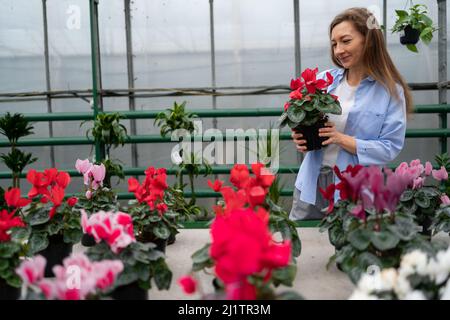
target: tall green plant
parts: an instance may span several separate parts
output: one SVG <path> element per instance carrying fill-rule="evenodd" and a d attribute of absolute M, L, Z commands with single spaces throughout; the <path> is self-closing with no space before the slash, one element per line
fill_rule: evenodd
<path fill-rule="evenodd" d="M 12 116 L 8 111 L 4 116 L 0 118 L 0 134 L 6 136 L 11 146 L 11 151 L 7 154 L 2 154 L 0 158 L 12 172 L 13 180 L 13 187 L 20 187 L 20 175 L 26 166 L 35 162 L 38 158 L 32 157 L 31 153 L 24 152 L 17 148 L 17 143 L 20 138 L 33 134 L 34 127 L 29 124 L 28 120 L 26 120 L 23 114 L 16 113 Z"/>
<path fill-rule="evenodd" d="M 160 129 L 160 133 L 163 138 L 179 130 L 185 130 L 192 134 L 196 128 L 193 120 L 198 116 L 195 114 L 185 110 L 186 103 L 185 101 L 180 104 L 174 102 L 173 108 L 170 108 L 165 111 L 158 114 L 155 119 L 155 123 Z M 180 151 L 180 156 L 184 159 L 179 163 L 176 175 L 178 179 L 178 184 L 176 187 L 184 191 L 183 173 L 185 172 L 188 176 L 192 194 L 189 204 L 191 206 L 195 206 L 196 202 L 194 179 L 199 175 L 203 168 L 205 177 L 211 173 L 212 173 L 212 168 L 204 159 L 201 161 L 197 161 L 197 155 L 192 152 L 192 153 L 183 157 L 183 148 Z M 185 159 L 190 159 L 186 163 Z"/>
<path fill-rule="evenodd" d="M 106 175 L 104 181 L 105 186 L 109 188 L 111 187 L 111 177 L 116 176 L 120 179 L 124 179 L 123 167 L 118 160 L 112 160 L 110 152 L 112 148 L 116 148 L 120 146 L 124 146 L 125 142 L 129 138 L 126 127 L 120 123 L 120 120 L 126 118 L 119 113 L 99 113 L 94 122 L 94 126 L 86 131 L 86 135 L 89 139 L 89 134 L 92 134 L 93 138 L 104 146 L 106 153 L 106 158 L 101 161 L 106 166 Z"/>

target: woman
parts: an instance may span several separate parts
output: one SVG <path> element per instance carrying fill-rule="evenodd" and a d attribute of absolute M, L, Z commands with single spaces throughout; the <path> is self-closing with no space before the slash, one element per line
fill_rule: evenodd
<path fill-rule="evenodd" d="M 342 115 L 331 115 L 325 128 L 320 129 L 319 136 L 328 138 L 323 143 L 326 148 L 307 152 L 305 142 L 300 133 L 293 133 L 292 137 L 298 151 L 305 153 L 295 184 L 293 203 L 290 218 L 294 220 L 313 219 L 320 219 L 325 215 L 321 210 L 327 206 L 318 188 L 324 189 L 336 180 L 332 169 L 335 165 L 342 171 L 349 165 L 385 165 L 394 160 L 403 147 L 406 128 L 406 115 L 413 107 L 411 95 L 407 85 L 393 63 L 387 51 L 383 35 L 376 23 L 374 16 L 366 8 L 349 8 L 334 18 L 329 28 L 332 62 L 340 68 L 328 70 L 335 79 L 328 91 L 338 96 L 343 110 Z M 325 72 L 318 76 L 323 76 Z"/>

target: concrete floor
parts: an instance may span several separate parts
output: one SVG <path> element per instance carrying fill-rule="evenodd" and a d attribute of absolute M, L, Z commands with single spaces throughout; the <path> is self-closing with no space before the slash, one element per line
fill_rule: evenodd
<path fill-rule="evenodd" d="M 293 288 L 279 287 L 280 291 L 289 290 L 293 290 L 300 294 L 307 299 L 347 299 L 355 288 L 346 275 L 338 270 L 334 265 L 328 270 L 326 270 L 326 265 L 330 256 L 334 255 L 334 247 L 329 244 L 327 233 L 319 233 L 318 228 L 299 228 L 298 230 L 302 243 L 302 255 L 297 259 L 298 267 L 297 274 Z M 165 299 L 199 299 L 200 294 L 188 295 L 184 294 L 177 283 L 178 278 L 185 274 L 189 273 L 192 263 L 190 255 L 205 245 L 210 239 L 208 229 L 183 229 L 177 236 L 177 241 L 172 245 L 167 247 L 166 253 L 167 257 L 167 261 L 173 273 L 173 279 L 171 289 L 167 291 L 159 291 L 154 289 L 149 292 L 149 298 L 154 300 Z M 211 284 L 212 276 L 202 273 L 197 273 L 203 292 L 208 293 L 214 292 Z"/>

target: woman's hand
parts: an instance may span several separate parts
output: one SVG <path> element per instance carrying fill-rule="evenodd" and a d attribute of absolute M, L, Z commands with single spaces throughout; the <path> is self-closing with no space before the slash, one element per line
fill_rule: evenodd
<path fill-rule="evenodd" d="M 320 128 L 319 131 L 319 136 L 322 137 L 328 137 L 328 139 L 323 142 L 322 145 L 337 144 L 341 144 L 342 140 L 343 134 L 337 131 L 334 123 L 332 122 L 326 122 L 325 124 L 326 128 Z"/>
<path fill-rule="evenodd" d="M 337 131 L 335 127 L 335 124 L 331 122 L 324 123 L 327 127 L 319 129 L 319 137 L 328 137 L 328 139 L 323 142 L 322 145 L 336 144 L 352 154 L 357 154 L 356 141 L 354 137 L 347 135 Z"/>
<path fill-rule="evenodd" d="M 307 152 L 306 141 L 307 140 L 302 139 L 303 135 L 301 133 L 297 133 L 294 131 L 293 130 L 291 136 L 293 139 L 293 141 L 296 146 L 296 149 L 300 152 L 305 153 Z"/>

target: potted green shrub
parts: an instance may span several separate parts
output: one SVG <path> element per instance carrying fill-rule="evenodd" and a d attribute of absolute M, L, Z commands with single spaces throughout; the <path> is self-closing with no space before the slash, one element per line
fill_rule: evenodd
<path fill-rule="evenodd" d="M 437 30 L 433 25 L 433 20 L 427 15 L 427 6 L 420 4 L 409 7 L 409 11 L 401 10 L 395 10 L 397 17 L 396 22 L 391 30 L 393 34 L 396 32 L 400 33 L 400 43 L 405 46 L 411 51 L 418 52 L 416 45 L 420 38 L 425 44 L 429 44 L 433 37 L 433 33 Z"/>
<path fill-rule="evenodd" d="M 8 111 L 4 116 L 0 118 L 0 134 L 6 136 L 11 146 L 11 151 L 7 154 L 2 154 L 0 157 L 7 167 L 12 171 L 13 181 L 13 187 L 20 187 L 20 175 L 26 166 L 35 162 L 38 159 L 33 157 L 31 153 L 26 153 L 17 148 L 17 143 L 20 138 L 33 134 L 33 128 L 22 114 L 17 114 L 11 115 Z"/>

